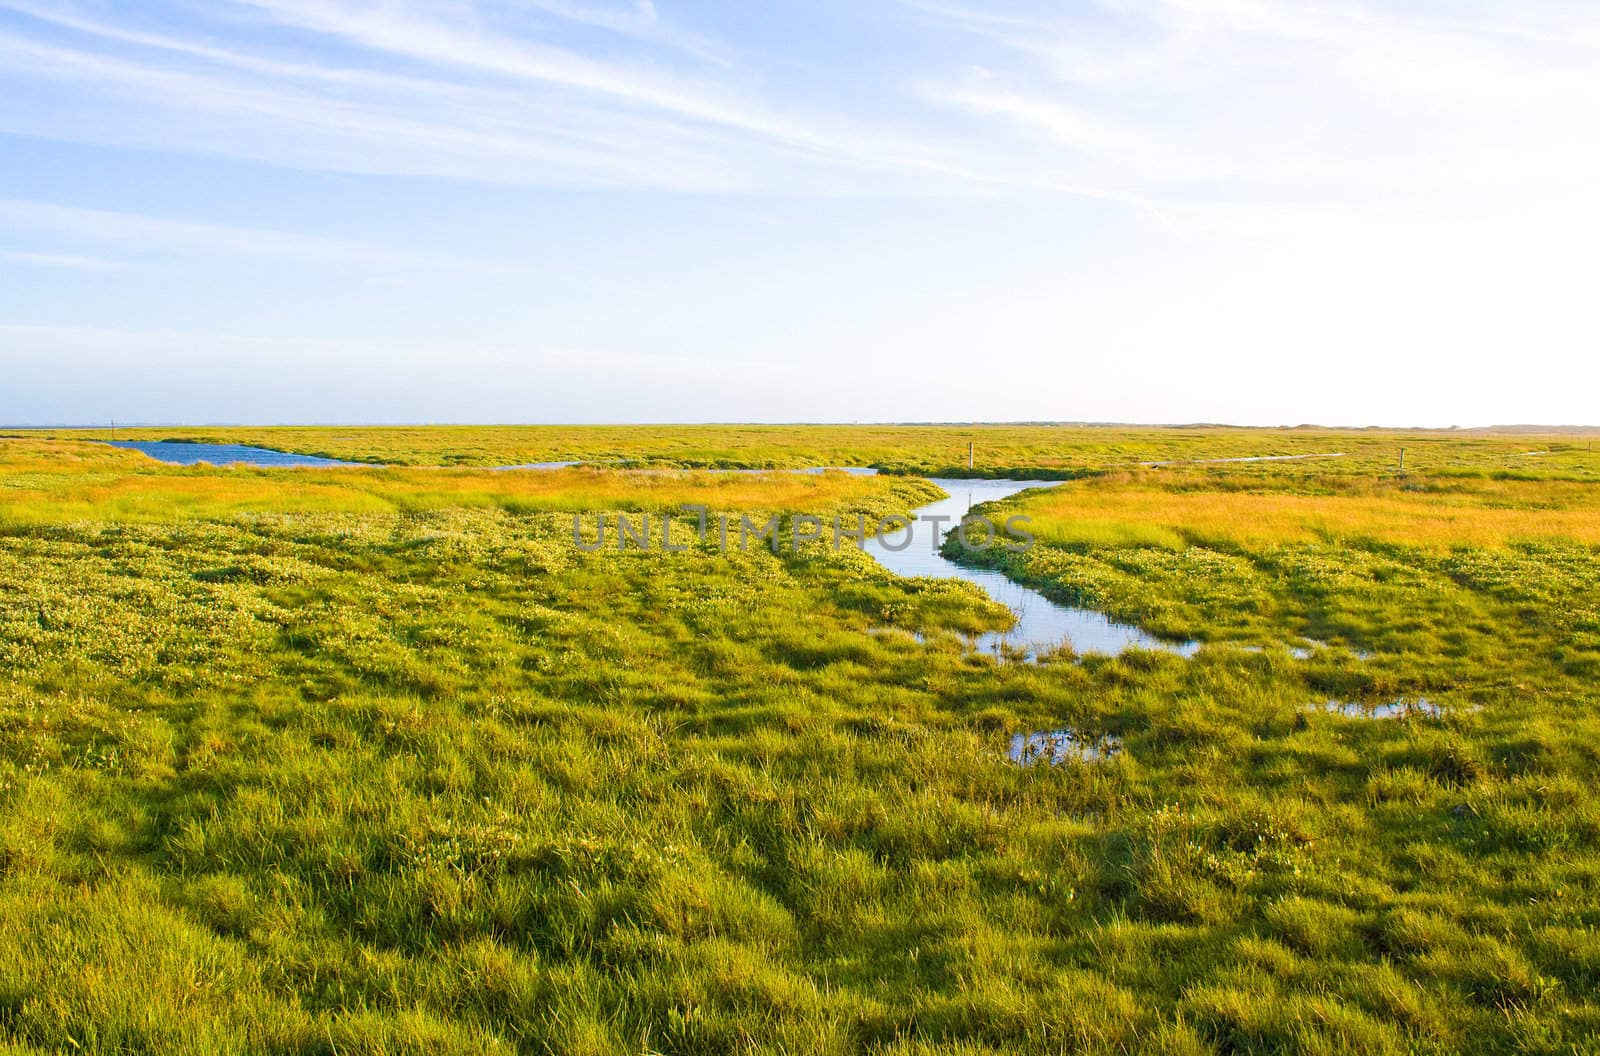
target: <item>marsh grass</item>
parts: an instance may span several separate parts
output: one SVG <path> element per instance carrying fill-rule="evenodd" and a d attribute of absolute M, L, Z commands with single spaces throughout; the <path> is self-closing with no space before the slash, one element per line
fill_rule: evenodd
<path fill-rule="evenodd" d="M 699 504 L 714 510 L 827 513 L 864 510 L 896 486 L 909 497 L 937 495 L 925 484 L 886 482 L 845 474 L 730 474 L 682 472 L 635 472 L 578 468 L 549 471 L 498 472 L 407 468 L 287 468 L 176 466 L 157 462 L 137 452 L 83 441 L 42 441 L 0 438 L 0 520 L 11 524 L 106 520 L 131 523 L 224 518 L 248 513 L 297 514 L 419 513 L 448 509 L 501 509 L 513 513 L 617 511 L 677 512 L 683 504 Z"/>
<path fill-rule="evenodd" d="M 1498 519 L 1505 510 L 1582 511 L 1584 492 L 1557 481 L 1436 480 L 1490 519 L 1454 546 L 1425 501 L 1408 521 L 1409 493 L 1338 470 L 1167 471 L 1154 508 L 1143 475 L 1012 500 L 1048 531 L 1015 574 L 1156 629 L 1272 647 L 999 664 L 963 649 L 959 634 L 1005 620 L 967 585 L 890 577 L 859 552 L 580 552 L 571 545 L 569 509 L 666 509 L 686 500 L 751 511 L 906 509 L 929 497 L 917 481 L 617 474 L 170 469 L 90 445 L 11 441 L 0 455 L 0 1033 L 17 1051 L 486 1053 L 1573 1052 L 1600 1032 L 1600 814 L 1594 544 Z M 1006 756 L 1012 734 L 1061 727 L 1121 749 L 1096 763 L 1014 766 Z M 1257 493 L 1372 503 L 1359 530 L 1326 534 L 1300 505 L 1257 516 Z M 1323 711 L 1320 701 L 1427 695 L 1441 711 L 1376 722 Z M 1331 643 L 1301 662 L 1282 645 L 1301 634 Z M 1074 535 L 1074 496 L 1095 534 Z"/>
<path fill-rule="evenodd" d="M 352 461 L 412 466 L 487 467 L 561 461 L 589 461 L 609 467 L 788 468 L 822 466 L 874 466 L 899 475 L 1070 479 L 1147 462 L 1172 462 L 1178 472 L 1193 460 L 1343 453 L 1338 459 L 1239 464 L 1252 475 L 1308 480 L 1398 472 L 1402 447 L 1409 472 L 1537 479 L 1600 480 L 1600 456 L 1592 450 L 1597 431 L 1569 434 L 1487 430 L 1261 429 L 1198 426 L 970 425 L 822 425 L 237 427 L 117 429 L 116 438 L 244 444 Z M 0 436 L 110 439 L 110 429 L 18 430 Z M 975 469 L 967 470 L 969 443 L 975 448 Z"/>

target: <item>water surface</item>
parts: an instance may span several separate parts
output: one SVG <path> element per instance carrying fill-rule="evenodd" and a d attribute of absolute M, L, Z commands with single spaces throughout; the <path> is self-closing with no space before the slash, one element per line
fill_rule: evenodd
<path fill-rule="evenodd" d="M 1356 701 L 1327 700 L 1324 705 L 1325 711 L 1353 718 L 1386 719 L 1400 719 L 1417 717 L 1436 719 L 1444 715 L 1444 709 L 1440 704 L 1424 697 L 1403 698 L 1387 703 L 1371 703 Z"/>
<path fill-rule="evenodd" d="M 210 464 L 218 466 L 236 464 L 272 467 L 307 467 L 362 466 L 367 464 L 273 450 L 245 445 L 197 443 L 174 441 L 105 441 L 112 446 L 141 452 L 159 461 L 180 465 Z"/>
<path fill-rule="evenodd" d="M 1345 452 L 1251 456 L 1141 462 L 1137 465 L 1154 468 L 1183 465 L 1271 462 L 1340 458 L 1345 457 Z"/>
<path fill-rule="evenodd" d="M 757 475 L 772 473 L 791 473 L 813 475 L 819 475 L 831 472 L 840 472 L 856 476 L 876 476 L 880 472 L 873 467 L 817 466 L 794 468 L 750 468 L 702 467 L 647 467 L 634 470 L 632 472 L 655 474 L 684 473 L 736 474 Z"/>
<path fill-rule="evenodd" d="M 919 519 L 913 526 L 910 542 L 900 550 L 892 549 L 906 541 L 905 531 L 867 538 L 862 548 L 886 568 L 899 575 L 960 579 L 977 585 L 1014 612 L 1017 620 L 1010 629 L 979 635 L 975 644 L 980 651 L 1002 654 L 1009 649 L 1020 650 L 1030 658 L 1066 644 L 1079 653 L 1117 654 L 1131 648 L 1171 651 L 1188 657 L 1199 648 L 1198 642 L 1170 643 L 1131 625 L 1118 623 L 1095 611 L 1060 604 L 994 570 L 960 566 L 938 552 L 944 536 L 975 506 L 1001 499 L 1027 489 L 1054 486 L 1060 482 L 977 479 L 933 479 L 950 496 L 914 510 L 915 517 L 940 516 L 950 518 L 940 529 Z"/>
<path fill-rule="evenodd" d="M 1122 750 L 1121 738 L 1110 736 L 1088 738 L 1069 728 L 1013 734 L 1007 754 L 1010 760 L 1021 765 L 1040 763 L 1056 766 L 1072 763 L 1093 763 L 1112 757 Z"/>
<path fill-rule="evenodd" d="M 585 465 L 580 461 L 547 461 L 489 467 L 494 471 L 512 471 L 525 470 L 530 471 L 555 470 Z"/>

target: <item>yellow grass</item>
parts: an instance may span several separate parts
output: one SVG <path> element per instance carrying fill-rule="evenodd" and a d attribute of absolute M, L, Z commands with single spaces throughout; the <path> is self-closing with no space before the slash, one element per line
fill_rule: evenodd
<path fill-rule="evenodd" d="M 412 512 L 453 507 L 496 507 L 520 512 L 635 509 L 670 510 L 684 504 L 702 504 L 714 510 L 792 510 L 822 513 L 839 506 L 881 495 L 893 484 L 889 480 L 838 474 L 731 474 L 681 471 L 639 472 L 580 469 L 500 472 L 458 469 L 179 467 L 158 463 L 136 452 L 85 442 L 0 439 L 0 523 L 33 524 L 91 520 L 162 522 L 220 517 L 249 512 L 300 513 Z"/>
<path fill-rule="evenodd" d="M 1556 538 L 1600 546 L 1600 499 L 1589 486 L 1561 482 L 1495 481 L 1456 482 L 1441 487 L 1393 482 L 1372 484 L 1364 490 L 1335 494 L 1298 494 L 1274 491 L 1190 490 L 1144 481 L 1124 479 L 1064 485 L 1027 501 L 1026 512 L 1034 518 L 1032 530 L 1040 540 L 1069 545 L 1181 545 L 1186 542 L 1252 544 L 1354 539 L 1436 548 L 1464 546 L 1503 546 L 1521 541 Z"/>

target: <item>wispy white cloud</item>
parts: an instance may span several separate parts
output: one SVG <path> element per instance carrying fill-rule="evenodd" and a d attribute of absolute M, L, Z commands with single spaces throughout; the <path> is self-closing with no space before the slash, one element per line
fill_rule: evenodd
<path fill-rule="evenodd" d="M 689 47 L 645 5 L 617 10 L 553 0 L 532 5 L 531 13 L 598 26 L 639 41 L 644 53 L 602 60 L 545 42 L 525 24 L 531 9 L 522 4 L 505 26 L 488 7 L 451 20 L 430 4 L 330 5 L 292 0 L 235 0 L 217 29 L 239 36 L 241 17 L 257 19 L 258 35 L 300 42 L 280 49 L 217 44 L 189 30 L 184 37 L 37 0 L 0 0 L 0 8 L 23 16 L 10 32 L 0 31 L 0 79 L 52 79 L 59 90 L 42 106 L 0 108 L 0 131 L 230 156 L 291 166 L 357 172 L 413 174 L 542 186 L 637 186 L 699 191 L 758 190 L 945 192 L 993 185 L 996 175 L 966 161 L 960 139 L 860 124 L 848 117 L 767 99 L 757 70 L 730 76 L 723 61 L 699 58 L 685 64 L 660 61 L 651 49 Z"/>
<path fill-rule="evenodd" d="M 7 114 L 0 108 L 0 121 L 15 132 L 52 137 L 68 126 L 75 137 L 108 144 L 187 150 L 292 166 L 352 172 L 438 175 L 489 182 L 614 186 L 645 185 L 691 189 L 724 189 L 733 181 L 694 137 L 671 125 L 634 115 L 590 115 L 582 106 L 548 107 L 496 90 L 433 89 L 428 83 L 386 78 L 375 91 L 327 92 L 285 79 L 240 78 L 58 46 L 0 32 L 0 55 L 13 73 L 30 73 L 103 90 L 98 106 L 75 105 L 68 116 L 38 106 Z M 295 77 L 345 81 L 337 69 L 308 74 L 296 69 Z"/>
<path fill-rule="evenodd" d="M 785 128 L 729 98 L 721 98 L 713 86 L 602 61 L 534 41 L 519 41 L 502 34 L 462 28 L 457 20 L 423 15 L 404 5 L 362 3 L 337 6 L 305 0 L 233 0 L 237 4 L 282 24 L 340 38 L 368 50 L 482 74 L 549 84 L 710 123 L 784 135 Z"/>
<path fill-rule="evenodd" d="M 1600 172 L 1600 146 L 1580 131 L 1600 120 L 1600 32 L 1582 4 L 1538 0 L 1513 8 L 1481 2 L 1423 11 L 1352 0 L 1109 0 L 1069 6 L 1034 0 L 898 0 L 883 12 L 943 31 L 943 39 L 890 80 L 860 83 L 861 104 L 841 107 L 747 51 L 680 26 L 649 2 L 586 0 L 223 0 L 174 31 L 170 23 L 46 0 L 0 0 L 12 28 L 0 31 L 0 83 L 51 81 L 57 93 L 26 105 L 0 105 L 0 131 L 229 156 L 295 167 L 544 186 L 641 187 L 704 192 L 962 194 L 1042 191 L 1137 205 L 1259 198 L 1313 204 L 1359 197 L 1391 207 L 1418 198 L 1585 185 Z M 597 34 L 616 46 L 584 47 Z"/>
<path fill-rule="evenodd" d="M 1081 156 L 1098 162 L 1109 161 L 1143 170 L 1159 163 L 1171 164 L 1175 152 L 1152 133 L 1130 125 L 1120 119 L 1055 95 L 1035 94 L 994 84 L 988 76 L 978 76 L 959 83 L 934 84 L 924 87 L 924 96 L 936 103 L 961 110 L 980 118 L 1009 123 L 1039 132 Z"/>
<path fill-rule="evenodd" d="M 907 136 L 895 128 L 859 128 L 849 119 L 794 113 L 762 101 L 748 84 L 726 84 L 703 77 L 664 73 L 657 64 L 603 62 L 564 49 L 483 28 L 464 30 L 453 20 L 429 16 L 404 5 L 363 3 L 336 8 L 310 0 L 233 0 L 277 22 L 345 40 L 364 49 L 472 75 L 571 91 L 627 109 L 666 115 L 693 128 L 734 133 L 761 148 L 797 155 L 820 164 L 869 171 L 983 180 L 981 174 L 962 164 L 948 140 L 932 143 Z M 736 143 L 721 142 L 724 157 L 739 150 Z"/>
<path fill-rule="evenodd" d="M 98 271 L 115 269 L 121 266 L 119 262 L 102 258 L 77 254 L 6 249 L 0 248 L 0 262 L 43 267 Z"/>
<path fill-rule="evenodd" d="M 600 5 L 562 0 L 521 0 L 520 7 L 625 36 L 633 37 L 687 52 L 697 57 L 722 66 L 730 65 L 727 48 L 701 35 L 684 30 L 662 19 L 653 0 L 637 0 L 633 3 Z"/>
<path fill-rule="evenodd" d="M 454 87 L 447 82 L 392 75 L 373 71 L 277 60 L 164 33 L 144 31 L 107 22 L 73 9 L 60 9 L 25 0 L 0 0 L 0 9 L 19 13 L 31 20 L 109 41 L 168 52 L 230 67 L 246 72 L 284 78 L 296 81 L 308 80 L 357 85 L 371 88 L 450 93 Z M 18 47 L 27 41 L 12 35 L 11 39 Z"/>
<path fill-rule="evenodd" d="M 176 252 L 252 255 L 340 261 L 376 266 L 478 268 L 486 266 L 455 256 L 354 241 L 318 237 L 259 228 L 196 223 L 123 212 L 83 208 L 38 201 L 0 198 L 0 230 L 41 234 L 93 244 L 118 245 L 127 254 L 168 254 Z M 64 266 L 101 266 L 99 258 L 71 254 L 33 253 L 37 263 L 57 262 Z"/>
<path fill-rule="evenodd" d="M 1444 14 L 1347 0 L 1121 0 L 1041 17 L 1038 7 L 956 6 L 937 0 L 900 0 L 908 7 L 1010 53 L 1013 59 L 977 71 L 961 67 L 918 83 L 924 99 L 970 117 L 1005 124 L 1045 145 L 1035 154 L 1038 165 L 1174 203 L 1260 200 L 1266 205 L 1344 203 L 1393 210 L 1451 200 L 1465 210 L 1504 207 L 1510 197 L 1541 191 L 1576 191 L 1600 179 L 1600 144 L 1582 131 L 1600 125 L 1600 38 L 1592 9 L 1551 0 L 1518 5 L 1460 4 Z"/>
<path fill-rule="evenodd" d="M 1010 33 L 1018 31 L 1050 31 L 1059 27 L 1060 19 L 1002 9 L 988 9 L 937 0 L 897 0 L 898 4 L 908 10 L 932 20 L 956 25 L 971 30 L 989 32 Z"/>

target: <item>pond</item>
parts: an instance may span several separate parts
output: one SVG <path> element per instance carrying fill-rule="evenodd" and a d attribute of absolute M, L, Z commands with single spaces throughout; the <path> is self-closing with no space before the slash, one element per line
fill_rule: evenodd
<path fill-rule="evenodd" d="M 241 464 L 270 467 L 325 467 L 358 466 L 366 464 L 279 451 L 244 445 L 198 443 L 175 441 L 107 441 L 111 446 L 138 451 L 159 461 L 181 465 L 211 464 L 216 465 Z"/>
<path fill-rule="evenodd" d="M 1031 658 L 1067 643 L 1077 653 L 1118 654 L 1129 649 L 1163 650 L 1189 656 L 1199 649 L 1199 642 L 1168 642 L 1131 625 L 1118 623 L 1095 611 L 1060 604 L 994 570 L 964 567 L 938 553 L 944 537 L 973 507 L 1034 488 L 1054 486 L 1060 482 L 938 478 L 931 481 L 947 492 L 948 497 L 914 510 L 915 521 L 909 544 L 898 550 L 892 548 L 905 542 L 905 531 L 868 538 L 862 547 L 882 565 L 898 575 L 960 579 L 977 585 L 1016 614 L 1015 624 L 1006 630 L 986 633 L 976 638 L 976 649 L 998 655 L 1017 649 Z M 948 517 L 942 530 L 920 518 Z"/>
<path fill-rule="evenodd" d="M 1445 713 L 1444 708 L 1439 704 L 1425 697 L 1401 698 L 1387 703 L 1376 703 L 1357 701 L 1326 700 L 1322 710 L 1347 717 L 1374 719 L 1441 718 Z"/>
<path fill-rule="evenodd" d="M 1087 737 L 1071 728 L 1012 734 L 1007 754 L 1010 760 L 1021 765 L 1043 764 L 1058 766 L 1074 763 L 1091 763 L 1109 759 L 1122 751 L 1121 739 L 1113 736 Z"/>

